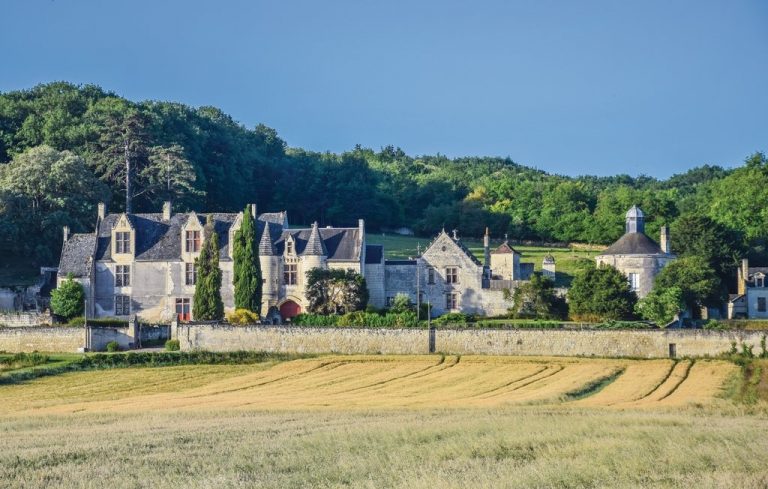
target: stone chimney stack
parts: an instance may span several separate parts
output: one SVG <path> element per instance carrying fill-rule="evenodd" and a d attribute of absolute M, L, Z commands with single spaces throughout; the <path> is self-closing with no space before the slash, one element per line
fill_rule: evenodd
<path fill-rule="evenodd" d="M 671 252 L 671 248 L 669 230 L 668 226 L 665 225 L 661 227 L 660 236 L 660 246 L 663 253 L 670 254 Z"/>
<path fill-rule="evenodd" d="M 365 224 L 363 219 L 358 219 L 358 226 L 359 238 L 361 242 L 361 243 L 365 243 Z"/>
<path fill-rule="evenodd" d="M 164 201 L 163 206 L 162 215 L 163 213 L 163 220 L 166 221 L 170 221 L 172 212 L 172 205 L 171 201 Z"/>
<path fill-rule="evenodd" d="M 254 220 L 258 218 L 257 211 L 257 207 L 255 203 L 251 203 L 253 204 L 249 204 L 251 214 L 254 219 Z"/>
<path fill-rule="evenodd" d="M 739 268 L 737 272 L 737 294 L 742 295 L 746 293 L 747 283 L 749 277 L 748 272 L 749 264 L 748 259 L 744 258 L 741 262 L 741 266 Z"/>
<path fill-rule="evenodd" d="M 70 229 L 68 226 L 63 226 L 63 241 L 66 242 L 67 242 L 69 237 Z"/>
<path fill-rule="evenodd" d="M 486 226 L 485 233 L 483 240 L 484 252 L 484 267 L 490 267 L 490 241 L 489 228 Z"/>
<path fill-rule="evenodd" d="M 103 202 L 99 202 L 97 208 L 98 219 L 102 220 L 105 218 L 106 212 L 106 204 Z"/>

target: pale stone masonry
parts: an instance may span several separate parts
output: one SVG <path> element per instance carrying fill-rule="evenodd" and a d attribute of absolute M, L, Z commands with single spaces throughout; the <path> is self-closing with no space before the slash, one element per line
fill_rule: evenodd
<path fill-rule="evenodd" d="M 623 273 L 627 278 L 631 287 L 641 299 L 652 290 L 655 278 L 664 266 L 676 258 L 671 252 L 669 231 L 665 225 L 661 228 L 660 245 L 645 234 L 644 213 L 636 206 L 632 206 L 626 214 L 625 234 L 613 244 L 596 257 L 597 265 L 604 264 L 613 266 Z"/>
<path fill-rule="evenodd" d="M 506 242 L 493 251 L 486 231 L 483 264 L 463 244 L 454 230 L 452 237 L 443 230 L 420 256 L 407 260 L 385 260 L 383 246 L 367 244 L 364 221 L 359 219 L 357 228 L 318 227 L 317 223 L 306 229 L 290 229 L 286 212 L 256 215 L 255 206 L 249 206 L 256 221 L 260 265 L 263 279 L 262 315 L 270 322 L 279 322 L 308 310 L 306 275 L 313 268 L 353 270 L 366 278 L 371 306 L 386 308 L 398 294 L 406 294 L 415 303 L 429 303 L 433 317 L 450 311 L 489 316 L 505 314 L 509 305 L 507 292 L 529 278 L 533 264 L 520 264 L 520 254 Z M 137 317 L 146 322 L 168 323 L 175 319 L 183 321 L 191 320 L 196 277 L 195 261 L 205 240 L 204 225 L 210 218 L 220 240 L 219 259 L 222 275 L 222 297 L 226 312 L 234 310 L 233 251 L 231 244 L 243 218 L 242 213 L 174 213 L 167 202 L 160 213 L 136 214 L 108 214 L 103 203 L 98 206 L 96 228 L 93 233 L 65 234 L 59 270 L 58 284 L 70 274 L 85 287 L 88 317 Z"/>

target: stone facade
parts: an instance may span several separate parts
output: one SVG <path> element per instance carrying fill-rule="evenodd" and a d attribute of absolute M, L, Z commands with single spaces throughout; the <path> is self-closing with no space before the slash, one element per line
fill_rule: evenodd
<path fill-rule="evenodd" d="M 615 267 L 627 277 L 631 287 L 635 291 L 639 298 L 645 297 L 652 289 L 655 278 L 662 268 L 676 258 L 671 252 L 669 232 L 666 226 L 662 227 L 660 245 L 644 234 L 644 214 L 637 206 L 633 206 L 626 214 L 626 232 L 620 239 L 596 257 L 597 265 L 609 265 Z"/>
<path fill-rule="evenodd" d="M 743 259 L 740 267 L 737 272 L 737 293 L 729 295 L 728 310 L 728 318 L 732 319 L 737 318 L 764 319 L 768 319 L 768 267 L 749 267 L 749 263 L 747 259 Z"/>
<path fill-rule="evenodd" d="M 481 315 L 505 314 L 509 305 L 504 298 L 505 292 L 529 277 L 531 270 L 520 263 L 520 255 L 506 242 L 494 251 L 490 250 L 488 233 L 485 238 L 485 264 L 478 261 L 456 236 L 441 232 L 422 255 L 410 260 L 385 260 L 383 246 L 367 244 L 364 220 L 352 228 L 320 228 L 316 223 L 309 229 L 289 229 L 286 212 L 257 215 L 251 206 L 257 224 L 259 257 L 263 280 L 262 313 L 271 323 L 285 320 L 308 309 L 306 274 L 313 268 L 353 270 L 367 279 L 371 306 L 385 308 L 399 294 L 405 294 L 414 302 L 429 303 L 433 317 L 452 311 Z M 191 321 L 196 272 L 195 263 L 205 239 L 204 221 L 210 219 L 220 239 L 219 261 L 222 272 L 222 296 L 226 313 L 234 310 L 233 253 L 231 245 L 242 222 L 242 213 L 198 215 L 194 212 L 173 214 L 168 202 L 160 214 L 107 214 L 104 205 L 99 205 L 96 230 L 93 234 L 66 234 L 58 276 L 59 283 L 70 275 L 84 286 L 89 317 L 139 318 L 143 322 L 168 324 L 173 320 Z"/>

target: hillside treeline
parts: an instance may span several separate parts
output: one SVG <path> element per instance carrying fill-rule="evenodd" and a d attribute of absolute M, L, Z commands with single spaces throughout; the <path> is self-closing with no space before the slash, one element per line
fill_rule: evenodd
<path fill-rule="evenodd" d="M 58 81 L 28 90 L 0 93 L 0 252 L 4 258 L 27 257 L 38 263 L 55 263 L 60 248 L 61 226 L 68 223 L 75 232 L 93 229 L 95 202 L 106 199 L 112 212 L 126 209 L 125 160 L 131 161 L 132 212 L 158 212 L 163 200 L 172 199 L 176 210 L 237 211 L 254 201 L 262 211 L 286 209 L 293 223 L 309 223 L 317 219 L 322 225 L 354 225 L 361 216 L 372 230 L 406 226 L 425 236 L 443 229 L 458 228 L 463 236 L 480 236 L 488 225 L 493 235 L 534 240 L 609 244 L 623 233 L 624 212 L 633 204 L 639 204 L 648 216 L 647 232 L 655 236 L 663 223 L 672 224 L 687 216 L 702 216 L 733 236 L 755 256 L 761 256 L 768 228 L 768 163 L 761 152 L 748 157 L 744 165 L 731 171 L 715 166 L 702 166 L 664 180 L 644 176 L 574 177 L 554 175 L 515 163 L 510 158 L 482 157 L 409 156 L 395 146 L 376 150 L 358 147 L 342 154 L 320 153 L 287 147 L 274 130 L 263 125 L 248 129 L 217 108 L 156 101 L 132 102 L 92 85 L 78 86 Z M 621 155 L 616 156 L 616 171 L 628 170 Z"/>

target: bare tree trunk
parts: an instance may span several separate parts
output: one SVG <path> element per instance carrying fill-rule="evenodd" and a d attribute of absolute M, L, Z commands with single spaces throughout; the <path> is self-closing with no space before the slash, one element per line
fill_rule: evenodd
<path fill-rule="evenodd" d="M 125 213 L 132 213 L 131 204 L 132 195 L 131 182 L 131 165 L 129 149 L 129 143 L 126 139 L 125 146 L 125 155 L 126 177 L 126 206 Z"/>

